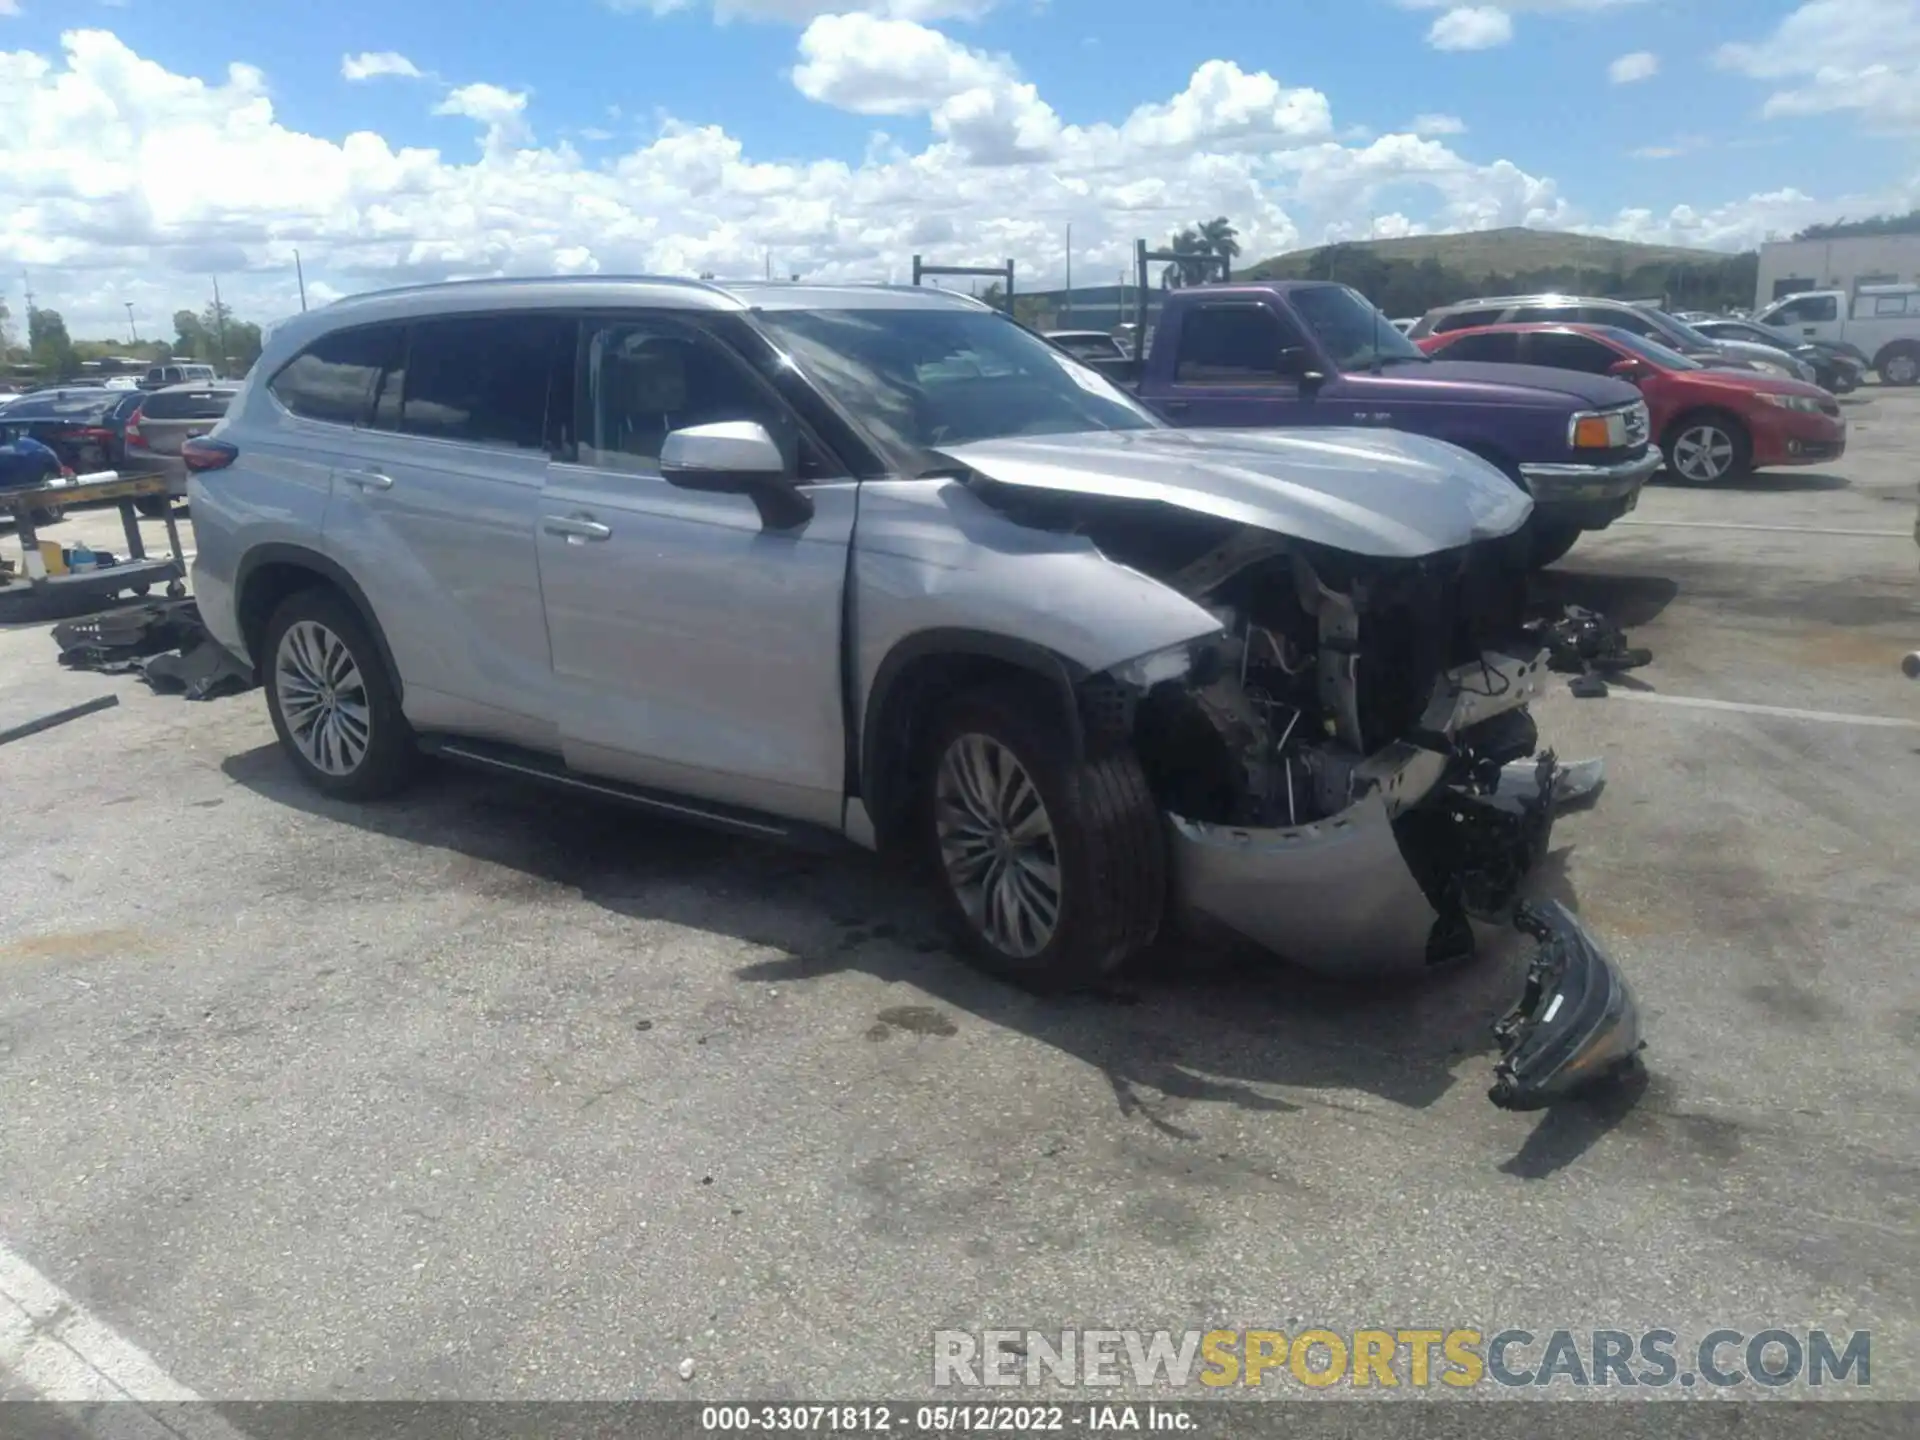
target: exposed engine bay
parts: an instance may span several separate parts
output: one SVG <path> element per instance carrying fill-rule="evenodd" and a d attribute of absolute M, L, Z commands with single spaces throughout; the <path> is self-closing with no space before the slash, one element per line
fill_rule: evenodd
<path fill-rule="evenodd" d="M 1640 1038 L 1623 983 L 1568 911 L 1524 906 L 1521 887 L 1549 845 L 1556 795 L 1564 798 L 1569 775 L 1540 743 L 1528 706 L 1547 676 L 1549 650 L 1527 628 L 1524 536 L 1498 537 L 1416 558 L 1363 556 L 1151 502 L 1034 492 L 976 480 L 975 491 L 1025 524 L 1069 531 L 1197 602 L 1220 622 L 1218 634 L 1133 660 L 1083 683 L 1082 706 L 1090 734 L 1134 746 L 1170 825 L 1176 875 L 1189 905 L 1305 968 L 1350 979 L 1425 968 L 1472 955 L 1475 921 L 1513 927 L 1541 943 L 1522 1003 L 1495 1028 L 1504 1055 L 1491 1097 L 1505 1108 L 1531 1108 L 1632 1063 Z M 1556 974 L 1593 964 L 1608 976 L 1556 982 Z M 1593 1031 L 1570 1041 L 1564 1032 L 1592 1020 Z M 1566 1003 L 1572 992 L 1596 997 L 1587 1008 Z M 1554 1020 L 1551 1044 L 1538 1032 Z"/>

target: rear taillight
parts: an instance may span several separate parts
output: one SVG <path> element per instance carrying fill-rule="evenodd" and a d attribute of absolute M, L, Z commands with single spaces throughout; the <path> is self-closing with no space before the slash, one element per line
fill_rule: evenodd
<path fill-rule="evenodd" d="M 238 456 L 238 447 L 227 441 L 205 437 L 195 437 L 184 442 L 181 449 L 181 457 L 188 471 L 197 473 L 223 469 L 231 465 Z"/>
<path fill-rule="evenodd" d="M 126 443 L 130 446 L 144 449 L 148 446 L 139 427 L 144 417 L 143 409 L 137 409 L 126 423 L 125 432 Z"/>
<path fill-rule="evenodd" d="M 107 428 L 95 426 L 82 427 L 78 432 L 79 438 L 99 444 L 110 444 L 114 438 L 114 432 Z"/>

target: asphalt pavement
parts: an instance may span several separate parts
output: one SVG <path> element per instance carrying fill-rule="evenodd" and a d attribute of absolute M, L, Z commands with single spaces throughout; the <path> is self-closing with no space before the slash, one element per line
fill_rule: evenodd
<path fill-rule="evenodd" d="M 1710 492 L 1655 485 L 1630 521 L 1584 542 L 1542 581 L 1543 594 L 1605 610 L 1656 656 L 1606 699 L 1575 700 L 1558 679 L 1535 713 L 1563 757 L 1604 756 L 1609 780 L 1592 808 L 1563 818 L 1538 888 L 1573 903 L 1631 978 L 1646 1018 L 1648 1079 L 1628 1093 L 1530 1116 L 1491 1107 L 1488 1021 L 1519 988 L 1520 945 L 1410 988 L 1345 992 L 1247 955 L 1175 944 L 1104 999 L 1043 1003 L 979 977 L 946 952 L 927 903 L 875 860 L 789 854 L 458 772 L 437 773 L 404 801 L 362 808 L 317 799 L 281 761 L 258 694 L 203 704 L 150 694 L 135 680 L 63 672 L 43 625 L 0 629 L 0 727 L 109 691 L 121 706 L 0 748 L 0 1254 L 59 1290 L 179 1385 L 208 1398 L 840 1398 L 928 1393 L 935 1329 L 1308 1327 L 1873 1331 L 1873 1394 L 1920 1399 L 1920 1063 L 1920 687 L 1898 673 L 1920 636 L 1914 541 L 1920 390 L 1854 397 L 1846 459 Z M 57 530 L 113 545 L 118 518 L 95 511 Z"/>

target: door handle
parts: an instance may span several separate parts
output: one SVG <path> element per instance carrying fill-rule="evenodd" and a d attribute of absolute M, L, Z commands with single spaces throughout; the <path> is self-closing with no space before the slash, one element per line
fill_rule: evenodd
<path fill-rule="evenodd" d="M 1169 413 L 1185 413 L 1190 407 L 1190 402 L 1185 400 L 1167 400 L 1162 402 L 1162 408 Z"/>
<path fill-rule="evenodd" d="M 340 478 L 349 483 L 364 489 L 388 490 L 392 488 L 394 483 L 391 477 L 380 473 L 368 471 L 340 471 Z"/>
<path fill-rule="evenodd" d="M 548 516 L 543 519 L 543 528 L 547 533 L 562 537 L 570 544 L 580 544 L 592 541 L 604 541 L 611 537 L 612 531 L 609 526 L 585 517 L 570 517 Z"/>

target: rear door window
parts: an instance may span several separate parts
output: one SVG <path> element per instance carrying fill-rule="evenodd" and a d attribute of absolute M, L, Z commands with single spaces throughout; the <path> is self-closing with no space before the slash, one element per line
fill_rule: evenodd
<path fill-rule="evenodd" d="M 1510 363 L 1518 360 L 1519 336 L 1512 333 L 1464 334 L 1437 351 L 1434 358 L 1449 360 Z"/>
<path fill-rule="evenodd" d="M 1180 327 L 1175 374 L 1176 383 L 1275 384 L 1290 378 L 1283 373 L 1281 354 L 1291 344 L 1297 344 L 1272 310 L 1260 304 L 1198 304 L 1187 313 Z"/>
<path fill-rule="evenodd" d="M 297 417 L 356 426 L 365 421 L 375 382 L 386 369 L 399 366 L 404 355 L 404 330 L 398 325 L 344 329 L 320 338 L 276 374 L 268 389 Z"/>
<path fill-rule="evenodd" d="M 1438 334 L 1461 329 L 1475 328 L 1496 323 L 1501 319 L 1502 311 L 1498 308 L 1486 308 L 1456 312 L 1442 317 L 1433 324 L 1431 333 Z"/>
<path fill-rule="evenodd" d="M 545 448 L 549 405 L 562 358 L 570 374 L 575 324 L 557 317 L 533 314 L 428 319 L 410 328 L 399 429 L 408 434 L 509 448 L 537 450 Z"/>
<path fill-rule="evenodd" d="M 1530 335 L 1526 353 L 1529 363 L 1599 375 L 1607 374 L 1614 363 L 1622 358 L 1610 348 L 1584 335 L 1570 332 L 1538 332 Z"/>
<path fill-rule="evenodd" d="M 1513 321 L 1527 323 L 1571 323 L 1580 321 L 1583 317 L 1583 309 L 1580 305 L 1568 303 L 1518 306 L 1512 316 Z"/>

